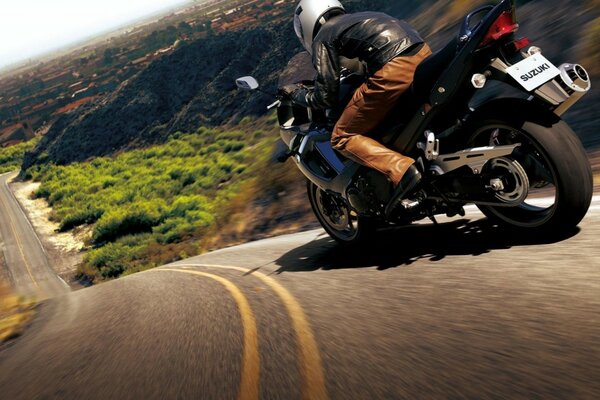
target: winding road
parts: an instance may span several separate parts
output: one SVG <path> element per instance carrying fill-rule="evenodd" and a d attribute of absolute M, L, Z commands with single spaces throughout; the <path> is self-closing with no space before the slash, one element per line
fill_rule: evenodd
<path fill-rule="evenodd" d="M 32 226 L 16 198 L 7 183 L 15 177 L 17 173 L 0 174 L 0 244 L 8 270 L 8 275 L 12 284 L 21 294 L 43 300 L 69 292 L 70 288 L 53 270 L 43 247 Z"/>
<path fill-rule="evenodd" d="M 319 230 L 270 239 L 217 251 L 64 295 L 42 303 L 36 318 L 22 337 L 0 350 L 0 391 L 2 399 L 169 399 L 174 398 L 239 399 L 600 399 L 600 200 L 597 195 L 587 216 L 576 230 L 545 237 L 521 236 L 491 225 L 472 207 L 464 218 L 441 220 L 438 226 L 427 223 L 384 232 L 376 243 L 364 248 L 342 249 Z"/>

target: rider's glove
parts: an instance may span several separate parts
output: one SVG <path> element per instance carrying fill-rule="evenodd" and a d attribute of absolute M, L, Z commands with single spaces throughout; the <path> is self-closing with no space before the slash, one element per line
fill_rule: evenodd
<path fill-rule="evenodd" d="M 305 107 L 309 107 L 310 106 L 309 101 L 309 97 L 311 93 L 310 89 L 304 88 L 300 88 L 293 92 L 291 96 L 293 102 L 297 105 Z"/>
<path fill-rule="evenodd" d="M 305 107 L 309 107 L 309 99 L 311 92 L 310 90 L 301 85 L 295 84 L 290 85 L 286 85 L 280 89 L 283 93 L 291 99 L 294 104 Z"/>

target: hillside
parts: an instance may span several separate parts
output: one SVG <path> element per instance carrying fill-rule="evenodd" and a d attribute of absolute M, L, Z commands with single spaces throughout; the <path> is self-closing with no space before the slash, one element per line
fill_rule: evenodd
<path fill-rule="evenodd" d="M 0 147 L 31 139 L 34 133 L 50 126 L 65 113 L 97 99 L 117 89 L 119 85 L 143 70 L 153 61 L 170 53 L 180 45 L 211 36 L 216 33 L 260 26 L 266 22 L 287 19 L 287 7 L 274 7 L 274 3 L 291 3 L 296 0 L 230 0 L 206 1 L 186 2 L 171 13 L 153 16 L 123 28 L 94 37 L 45 56 L 32 58 L 22 63 L 0 69 Z"/>
<path fill-rule="evenodd" d="M 181 129 L 192 130 L 201 125 L 219 125 L 232 116 L 239 103 L 239 99 L 234 100 L 225 96 L 233 91 L 232 77 L 248 70 L 257 63 L 267 74 L 270 64 L 267 59 L 277 57 L 267 52 L 272 52 L 272 46 L 266 45 L 275 42 L 274 34 L 269 29 L 258 29 L 241 33 L 244 39 L 240 40 L 237 34 L 227 33 L 213 40 L 201 40 L 181 48 L 171 56 L 162 57 L 117 90 L 100 101 L 73 112 L 58 120 L 50 130 L 37 150 L 35 156 L 39 156 L 41 152 L 55 163 L 62 164 L 86 159 L 92 156 L 111 154 L 119 150 L 164 141 L 169 134 Z M 254 97 L 243 104 L 244 109 L 257 109 L 258 98 Z M 221 54 L 232 54 L 228 57 L 216 56 Z"/>
<path fill-rule="evenodd" d="M 300 49 L 293 32 L 290 18 L 289 22 L 274 23 L 259 28 L 216 35 L 183 46 L 171 54 L 154 61 L 144 70 L 126 82 L 116 91 L 93 103 L 69 113 L 58 120 L 33 152 L 25 158 L 24 169 L 34 164 L 49 161 L 59 164 L 66 164 L 96 156 L 113 154 L 121 150 L 165 141 L 175 131 L 194 131 L 199 126 L 218 126 L 247 115 L 262 116 L 270 99 L 267 95 L 241 93 L 236 90 L 233 82 L 236 77 L 250 74 L 256 77 L 267 91 L 273 91 L 279 73 L 288 59 Z M 580 59 L 585 55 L 592 63 L 595 57 L 585 53 L 586 40 L 581 40 L 591 33 L 592 22 L 597 15 L 589 1 L 570 3 L 567 10 L 563 2 L 537 0 L 524 2 L 520 7 L 521 33 L 529 36 L 555 63 Z M 456 21 L 480 1 L 466 0 L 451 3 L 436 1 L 416 1 L 356 0 L 344 2 L 350 10 L 380 10 L 407 19 L 418 28 L 435 49 L 441 47 L 446 40 L 456 34 Z M 600 98 L 595 92 L 591 94 L 569 114 L 568 119 L 588 146 L 599 143 L 593 124 L 600 119 L 597 108 L 592 106 Z M 587 42 L 595 43 L 594 36 Z"/>
<path fill-rule="evenodd" d="M 47 164 L 34 166 L 27 171 L 27 177 L 41 183 L 32 194 L 32 198 L 44 198 L 52 210 L 49 216 L 59 232 L 72 232 L 83 244 L 85 252 L 76 276 L 86 284 L 98 279 L 108 279 L 201 253 L 214 247 L 262 237 L 273 232 L 288 232 L 314 224 L 301 185 L 294 185 L 300 175 L 291 164 L 275 166 L 270 154 L 275 134 L 273 119 L 247 119 L 235 127 L 224 129 L 201 128 L 190 134 L 175 133 L 164 144 L 123 152 L 114 157 L 100 157 L 90 161 L 62 166 Z M 285 202 L 275 200 L 285 196 Z M 65 249 L 56 248 L 61 255 Z"/>

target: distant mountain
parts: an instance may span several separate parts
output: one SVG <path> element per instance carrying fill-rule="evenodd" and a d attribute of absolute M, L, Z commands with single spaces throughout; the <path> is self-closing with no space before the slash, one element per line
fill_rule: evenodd
<path fill-rule="evenodd" d="M 265 114 L 265 106 L 272 100 L 269 96 L 258 93 L 249 94 L 237 91 L 233 79 L 245 75 L 253 75 L 260 81 L 264 90 L 273 92 L 280 72 L 288 60 L 301 49 L 294 34 L 290 16 L 290 20 L 283 20 L 259 28 L 221 34 L 184 45 L 171 54 L 158 59 L 111 94 L 93 103 L 65 115 L 54 124 L 35 150 L 26 156 L 23 168 L 49 161 L 59 164 L 65 164 L 98 156 L 109 155 L 122 150 L 164 141 L 171 134 L 177 131 L 194 131 L 201 125 L 219 125 L 248 115 L 259 116 Z M 576 61 L 584 54 L 582 38 L 597 14 L 591 1 L 563 2 L 556 0 L 521 1 L 518 13 L 522 27 L 520 33 L 529 37 L 553 62 Z M 465 0 L 452 2 L 409 0 L 400 2 L 389 0 L 344 1 L 349 10 L 379 10 L 410 21 L 436 50 L 457 33 L 457 24 L 459 17 L 478 4 L 477 0 Z M 569 113 L 568 120 L 588 145 L 600 144 L 595 126 L 600 119 L 597 103 L 600 98 L 596 92 L 588 96 Z"/>

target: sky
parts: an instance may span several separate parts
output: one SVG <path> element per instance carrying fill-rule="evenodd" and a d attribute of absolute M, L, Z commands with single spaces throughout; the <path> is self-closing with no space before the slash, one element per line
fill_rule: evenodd
<path fill-rule="evenodd" d="M 0 0 L 0 68 L 65 46 L 124 25 L 130 22 L 168 8 L 185 3 L 191 0 Z"/>

